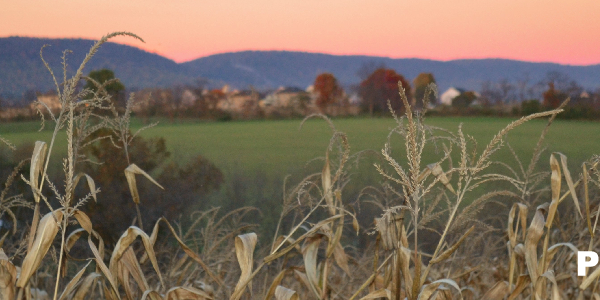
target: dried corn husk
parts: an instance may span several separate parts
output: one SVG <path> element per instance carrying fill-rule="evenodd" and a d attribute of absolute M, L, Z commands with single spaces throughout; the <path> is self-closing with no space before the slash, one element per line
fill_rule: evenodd
<path fill-rule="evenodd" d="M 162 189 L 165 189 L 148 174 L 136 165 L 131 163 L 125 170 L 125 174 L 133 199 L 134 203 L 138 204 L 140 203 L 140 199 L 137 187 L 135 176 L 137 174 L 145 176 L 149 180 L 156 185 Z"/>
<path fill-rule="evenodd" d="M 18 287 L 23 288 L 27 285 L 31 276 L 37 271 L 43 258 L 46 254 L 59 230 L 59 225 L 56 221 L 61 222 L 63 218 L 63 213 L 59 210 L 47 214 L 40 220 L 34 241 L 25 258 L 21 267 L 21 272 L 17 284 Z"/>
<path fill-rule="evenodd" d="M 275 298 L 278 300 L 298 300 L 299 298 L 297 293 L 293 290 L 286 288 L 282 286 L 277 286 L 275 293 Z"/>
<path fill-rule="evenodd" d="M 235 246 L 236 254 L 241 271 L 241 275 L 239 280 L 236 286 L 233 294 L 231 299 L 239 299 L 242 295 L 244 290 L 247 285 L 252 295 L 252 290 L 251 285 L 248 281 L 252 275 L 253 265 L 253 254 L 257 241 L 257 235 L 254 233 L 247 233 L 249 234 L 239 235 L 235 238 Z"/>

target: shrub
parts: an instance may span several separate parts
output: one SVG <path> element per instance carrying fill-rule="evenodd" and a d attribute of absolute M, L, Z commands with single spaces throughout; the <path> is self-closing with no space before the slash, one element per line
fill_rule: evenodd
<path fill-rule="evenodd" d="M 521 114 L 523 115 L 527 115 L 539 112 L 543 109 L 542 108 L 541 103 L 536 99 L 532 99 L 530 100 L 524 100 L 521 104 Z"/>

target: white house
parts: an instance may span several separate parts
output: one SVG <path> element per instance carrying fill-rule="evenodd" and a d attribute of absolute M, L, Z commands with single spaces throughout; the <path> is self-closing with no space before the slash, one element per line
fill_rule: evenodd
<path fill-rule="evenodd" d="M 463 93 L 466 90 L 459 88 L 451 87 L 443 93 L 441 94 L 440 99 L 440 103 L 443 105 L 451 106 L 452 104 L 452 99 L 453 99 Z"/>

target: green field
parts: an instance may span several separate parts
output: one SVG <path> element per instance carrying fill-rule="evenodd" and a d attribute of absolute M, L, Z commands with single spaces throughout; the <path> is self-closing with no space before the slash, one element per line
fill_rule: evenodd
<path fill-rule="evenodd" d="M 332 132 L 324 121 L 316 118 L 305 123 L 304 127 L 300 129 L 300 120 L 217 122 L 210 123 L 189 121 L 173 122 L 163 121 L 157 126 L 142 133 L 143 137 L 165 137 L 172 159 L 184 162 L 193 156 L 200 154 L 206 157 L 227 173 L 232 168 L 249 171 L 260 170 L 276 177 L 302 169 L 311 159 L 323 156 Z M 600 122 L 555 121 L 545 141 L 549 151 L 558 151 L 568 156 L 570 167 L 574 168 L 593 154 L 600 154 Z M 389 130 L 396 125 L 394 120 L 389 118 L 356 118 L 354 119 L 338 119 L 333 121 L 338 130 L 347 133 L 352 153 L 368 149 L 380 151 L 386 141 Z M 472 136 L 479 142 L 479 149 L 483 148 L 498 131 L 513 120 L 505 118 L 460 118 L 436 117 L 425 120 L 428 124 L 448 129 L 455 132 L 462 121 L 464 133 Z M 510 132 L 506 140 L 524 161 L 528 162 L 532 151 L 542 130 L 546 124 L 546 120 L 534 120 Z M 39 123 L 26 122 L 20 123 L 0 124 L 0 135 L 17 145 L 38 140 L 50 141 L 50 122 L 44 131 L 38 133 Z M 512 157 L 509 151 L 502 149 L 493 158 L 506 162 L 512 162 Z M 60 157 L 64 152 L 64 134 L 54 151 Z M 396 149 L 401 150 L 401 141 L 397 137 L 392 142 Z M 438 156 L 431 153 L 425 156 L 426 164 Z M 132 127 L 139 128 L 143 124 L 137 119 Z M 540 167 L 548 166 L 547 159 L 542 159 Z"/>
<path fill-rule="evenodd" d="M 197 199 L 194 203 L 190 203 L 189 211 L 206 209 L 215 206 L 224 207 L 224 211 L 243 206 L 257 206 L 263 214 L 260 221 L 261 234 L 272 235 L 280 213 L 284 178 L 289 174 L 288 190 L 309 173 L 320 172 L 323 166 L 323 158 L 333 132 L 323 120 L 311 119 L 299 130 L 301 120 L 217 122 L 180 121 L 172 123 L 165 120 L 155 127 L 143 132 L 143 137 L 165 137 L 172 159 L 180 164 L 197 155 L 203 155 L 215 164 L 225 174 L 225 181 L 220 191 Z M 375 150 L 366 155 L 356 164 L 348 164 L 352 180 L 344 188 L 344 201 L 354 203 L 363 188 L 369 185 L 379 185 L 382 179 L 373 166 L 373 162 L 382 162 L 377 154 L 385 144 L 389 131 L 396 125 L 392 118 L 356 118 L 352 119 L 335 119 L 334 123 L 338 130 L 347 133 L 352 153 L 370 149 Z M 574 176 L 579 176 L 581 163 L 600 151 L 600 122 L 579 122 L 555 121 L 544 143 L 548 148 L 541 158 L 537 170 L 549 171 L 549 151 L 558 151 L 568 156 L 568 165 Z M 426 123 L 456 132 L 459 124 L 463 122 L 463 131 L 477 140 L 479 153 L 497 132 L 514 120 L 499 118 L 455 118 L 438 117 L 427 119 Z M 534 120 L 510 132 L 506 139 L 527 167 L 539 136 L 546 124 L 546 120 Z M 22 123 L 0 124 L 0 135 L 18 146 L 24 143 L 42 140 L 49 142 L 51 134 L 50 127 L 38 133 L 39 123 Z M 61 158 L 66 152 L 64 132 L 60 137 L 52 156 L 50 173 L 61 171 Z M 492 159 L 503 162 L 518 170 L 518 166 L 509 150 L 505 147 L 493 154 Z M 400 164 L 406 165 L 402 140 L 396 135 L 392 140 L 393 155 Z M 433 152 L 434 147 L 428 147 L 423 158 L 423 166 L 438 161 L 442 154 Z M 503 186 L 486 185 L 479 188 L 471 197 Z M 370 222 L 378 210 L 369 212 L 363 209 L 364 222 Z M 134 129 L 144 126 L 140 120 L 134 120 Z M 507 170 L 495 165 L 493 170 L 506 174 Z M 453 157 L 457 162 L 458 148 L 454 147 Z M 21 153 L 21 157 L 31 154 Z"/>

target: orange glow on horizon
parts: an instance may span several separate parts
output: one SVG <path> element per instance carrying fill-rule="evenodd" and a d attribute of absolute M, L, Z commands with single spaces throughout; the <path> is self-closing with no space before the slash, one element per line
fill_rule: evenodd
<path fill-rule="evenodd" d="M 32 0 L 27 2 L 13 1 L 3 3 L 0 12 L 0 37 L 19 36 L 97 39 L 109 32 L 126 30 L 137 34 L 146 40 L 146 44 L 124 36 L 111 41 L 131 45 L 182 62 L 213 54 L 246 50 L 283 50 L 326 53 L 340 55 L 368 55 L 398 58 L 421 58 L 438 60 L 497 58 L 579 65 L 600 64 L 600 28 L 596 20 L 600 7 L 600 0 L 581 0 L 576 2 L 541 0 L 524 1 L 514 0 L 495 1 L 459 0 L 451 1 L 433 0 L 408 2 L 399 0 L 285 0 L 255 0 L 251 1 L 231 0 L 204 2 L 185 0 L 169 3 L 157 0 L 135 1 L 105 1 L 101 2 L 66 0 L 60 1 Z"/>

